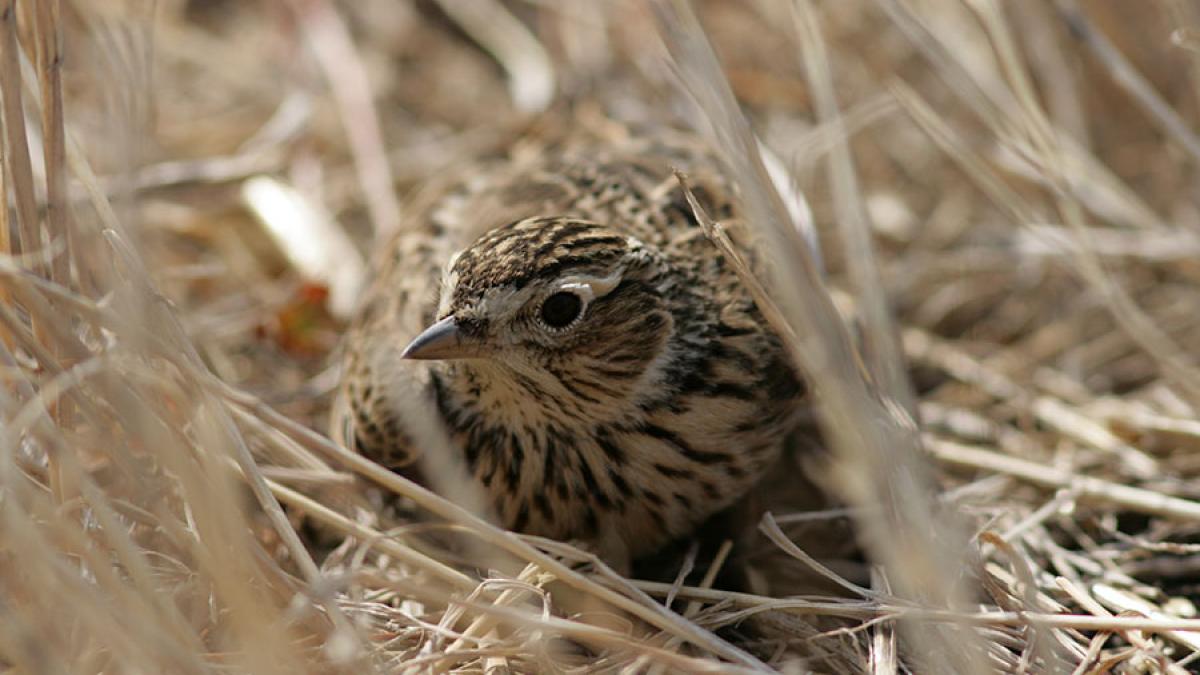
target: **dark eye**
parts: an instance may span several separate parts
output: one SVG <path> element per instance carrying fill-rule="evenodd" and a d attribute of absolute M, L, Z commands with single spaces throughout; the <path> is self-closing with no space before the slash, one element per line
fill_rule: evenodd
<path fill-rule="evenodd" d="M 559 292 L 550 296 L 543 302 L 540 313 L 541 319 L 546 325 L 552 328 L 565 328 L 578 318 L 583 308 L 583 303 L 579 296 L 570 292 Z"/>

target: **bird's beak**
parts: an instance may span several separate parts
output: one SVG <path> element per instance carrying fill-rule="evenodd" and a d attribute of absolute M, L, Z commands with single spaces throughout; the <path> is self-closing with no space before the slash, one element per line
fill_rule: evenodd
<path fill-rule="evenodd" d="M 401 358 L 417 360 L 439 360 L 474 357 L 479 350 L 464 339 L 452 315 L 436 322 L 419 334 L 401 353 Z"/>

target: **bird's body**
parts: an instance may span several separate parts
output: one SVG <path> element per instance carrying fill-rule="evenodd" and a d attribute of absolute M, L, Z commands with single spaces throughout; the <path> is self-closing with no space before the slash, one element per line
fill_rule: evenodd
<path fill-rule="evenodd" d="M 513 530 L 556 538 L 616 543 L 630 556 L 642 555 L 691 532 L 700 522 L 744 496 L 771 463 L 794 420 L 802 390 L 782 348 L 737 277 L 697 225 L 672 168 L 686 172 L 705 210 L 736 228 L 737 206 L 716 161 L 691 141 L 650 140 L 581 141 L 488 161 L 463 177 L 432 187 L 410 207 L 410 222 L 383 250 L 363 309 L 347 336 L 344 382 L 334 414 L 334 431 L 367 456 L 397 469 L 410 463 L 416 451 L 398 412 L 404 397 L 418 392 L 432 400 L 472 476 L 490 497 L 501 522 Z"/>

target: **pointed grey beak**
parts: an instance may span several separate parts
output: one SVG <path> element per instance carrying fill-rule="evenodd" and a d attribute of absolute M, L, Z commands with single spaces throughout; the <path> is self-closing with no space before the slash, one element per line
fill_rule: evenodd
<path fill-rule="evenodd" d="M 462 358 L 474 356 L 477 350 L 470 345 L 464 344 L 461 334 L 455 322 L 454 317 L 450 316 L 434 323 L 417 336 L 404 350 L 401 354 L 401 358 L 417 360 L 436 360 Z"/>

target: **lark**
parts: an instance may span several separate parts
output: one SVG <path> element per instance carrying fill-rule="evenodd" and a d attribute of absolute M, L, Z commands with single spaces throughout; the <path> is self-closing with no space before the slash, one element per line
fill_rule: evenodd
<path fill-rule="evenodd" d="M 431 401 L 470 475 L 492 502 L 496 516 L 511 531 L 598 544 L 601 550 L 635 559 L 690 535 L 699 524 L 742 499 L 774 461 L 795 421 L 805 392 L 776 336 L 729 264 L 705 237 L 672 170 L 684 171 L 703 208 L 749 246 L 730 182 L 714 156 L 687 134 L 568 139 L 483 160 L 462 175 L 436 182 L 416 199 L 399 234 L 381 249 L 361 311 L 346 335 L 343 383 L 333 411 L 333 432 L 362 454 L 402 473 L 420 464 L 420 453 L 399 412 L 402 402 L 417 394 Z"/>

